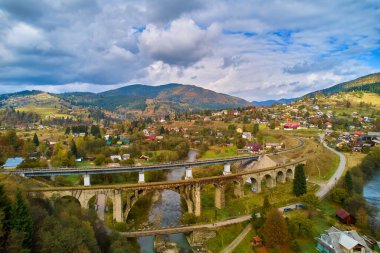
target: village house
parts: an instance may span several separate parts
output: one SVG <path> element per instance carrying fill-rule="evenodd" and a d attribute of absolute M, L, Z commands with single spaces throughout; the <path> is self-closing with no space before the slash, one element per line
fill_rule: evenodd
<path fill-rule="evenodd" d="M 339 221 L 343 223 L 343 224 L 350 225 L 355 223 L 355 218 L 349 213 L 345 210 L 346 209 L 341 208 L 336 212 L 336 217 Z"/>
<path fill-rule="evenodd" d="M 122 157 L 123 160 L 126 160 L 130 158 L 130 154 L 123 154 Z"/>
<path fill-rule="evenodd" d="M 284 124 L 284 129 L 298 129 L 300 126 L 301 125 L 300 122 L 289 122 Z"/>
<path fill-rule="evenodd" d="M 332 227 L 326 231 L 318 237 L 316 238 L 317 242 L 317 248 L 320 252 L 325 253 L 371 253 L 373 252 L 367 244 L 365 239 L 359 235 L 356 231 L 352 230 L 348 231 L 342 231 L 334 227 Z"/>
<path fill-rule="evenodd" d="M 243 131 L 242 136 L 243 139 L 252 140 L 252 133 L 250 132 L 244 132 Z"/>
<path fill-rule="evenodd" d="M 247 143 L 246 148 L 254 153 L 260 153 L 264 150 L 263 149 L 262 145 L 261 145 L 257 143 Z"/>
<path fill-rule="evenodd" d="M 151 141 L 152 141 L 156 140 L 156 136 L 154 135 L 151 135 L 147 136 L 146 140 Z"/>
<path fill-rule="evenodd" d="M 265 144 L 265 149 L 269 150 L 270 149 L 278 150 L 282 148 L 283 143 L 271 143 L 269 142 Z"/>
<path fill-rule="evenodd" d="M 122 159 L 120 155 L 111 155 L 110 158 L 112 161 L 121 161 Z"/>
<path fill-rule="evenodd" d="M 150 134 L 148 129 L 143 129 L 142 131 L 145 136 L 149 136 Z"/>
<path fill-rule="evenodd" d="M 5 163 L 5 164 L 2 165 L 1 168 L 8 169 L 13 169 L 15 168 L 23 162 L 25 160 L 21 157 L 17 157 L 13 158 L 8 158 Z"/>
<path fill-rule="evenodd" d="M 333 128 L 332 127 L 332 123 L 330 122 L 325 122 L 326 127 L 329 129 Z"/>
<path fill-rule="evenodd" d="M 51 147 L 55 147 L 54 146 L 58 141 L 59 140 L 52 138 L 48 138 L 50 139 L 46 139 L 46 143 Z"/>

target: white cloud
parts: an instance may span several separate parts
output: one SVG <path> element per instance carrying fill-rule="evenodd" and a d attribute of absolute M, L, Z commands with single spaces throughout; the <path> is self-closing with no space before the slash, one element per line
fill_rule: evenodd
<path fill-rule="evenodd" d="M 0 92 L 33 87 L 51 91 L 101 90 L 127 83 L 140 83 L 155 84 L 173 82 L 193 84 L 218 91 L 238 95 L 250 100 L 259 100 L 282 97 L 294 97 L 313 90 L 322 88 L 380 70 L 379 46 L 380 32 L 378 26 L 380 14 L 380 2 L 372 0 L 356 1 L 352 0 L 286 1 L 247 1 L 243 0 L 229 1 L 212 0 L 208 1 L 190 1 L 186 2 L 171 0 L 158 1 L 120 0 L 98 1 L 85 0 L 53 1 L 44 0 L 38 1 L 27 0 L 23 1 L 3 0 L 0 4 Z"/>
<path fill-rule="evenodd" d="M 212 25 L 207 28 L 209 29 L 202 29 L 195 24 L 193 20 L 189 19 L 179 19 L 173 21 L 168 28 L 161 28 L 155 25 L 148 25 L 139 40 L 139 46 L 140 50 L 154 59 L 170 64 L 182 66 L 188 66 L 200 60 L 207 55 L 211 54 L 212 48 L 211 46 L 213 42 L 217 37 L 220 31 L 217 25 Z"/>
<path fill-rule="evenodd" d="M 44 33 L 40 30 L 30 25 L 23 23 L 18 23 L 10 29 L 6 35 L 5 40 L 6 44 L 11 47 L 26 49 L 36 49 L 45 50 L 51 47 L 50 43 L 45 39 Z"/>

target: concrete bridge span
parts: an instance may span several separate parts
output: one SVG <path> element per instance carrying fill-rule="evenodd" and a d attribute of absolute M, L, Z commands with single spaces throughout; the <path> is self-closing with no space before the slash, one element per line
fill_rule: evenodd
<path fill-rule="evenodd" d="M 130 184 L 108 185 L 68 187 L 59 187 L 37 188 L 29 190 L 29 194 L 36 197 L 46 198 L 51 199 L 68 196 L 76 198 L 83 208 L 89 208 L 89 199 L 100 194 L 104 194 L 113 202 L 113 219 L 117 222 L 122 222 L 126 220 L 131 209 L 138 200 L 142 196 L 149 192 L 167 189 L 177 191 L 185 201 L 187 206 L 187 211 L 197 216 L 201 216 L 201 194 L 202 190 L 206 185 L 213 184 L 215 187 L 215 207 L 221 209 L 225 207 L 225 189 L 227 184 L 233 183 L 235 197 L 240 198 L 244 196 L 244 183 L 249 180 L 252 182 L 252 189 L 256 192 L 261 192 L 262 183 L 269 187 L 275 187 L 277 183 L 282 183 L 293 179 L 296 165 L 299 164 L 305 164 L 306 160 L 299 160 L 288 163 L 279 165 L 272 167 L 254 170 L 247 170 L 237 173 L 224 173 L 220 176 L 207 177 L 203 178 L 192 178 L 184 180 Z"/>

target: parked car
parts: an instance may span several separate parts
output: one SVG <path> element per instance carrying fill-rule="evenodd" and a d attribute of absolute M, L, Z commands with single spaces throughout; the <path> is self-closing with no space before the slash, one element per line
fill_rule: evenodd
<path fill-rule="evenodd" d="M 296 204 L 296 209 L 305 209 L 305 206 L 302 204 Z"/>
<path fill-rule="evenodd" d="M 285 213 L 288 212 L 293 211 L 293 209 L 288 207 L 289 208 L 284 208 L 283 212 Z"/>

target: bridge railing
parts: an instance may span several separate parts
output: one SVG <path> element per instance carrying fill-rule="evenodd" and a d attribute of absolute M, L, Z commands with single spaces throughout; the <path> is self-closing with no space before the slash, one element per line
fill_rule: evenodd
<path fill-rule="evenodd" d="M 102 166 L 80 167 L 55 167 L 49 168 L 50 167 L 35 168 L 27 168 L 11 169 L 5 170 L 2 172 L 13 173 L 21 173 L 19 174 L 26 173 L 46 172 L 53 171 L 73 171 L 90 170 L 88 169 L 95 170 L 104 170 L 127 169 L 129 168 L 134 169 L 139 168 L 143 169 L 145 168 L 166 167 L 190 165 L 195 166 L 198 164 L 211 163 L 215 163 L 232 162 L 236 160 L 253 159 L 257 157 L 257 155 L 240 155 L 242 156 L 237 156 L 225 158 L 211 159 L 206 159 L 198 160 L 191 162 L 187 161 L 177 162 L 179 161 L 170 162 L 166 162 L 153 164 L 139 165 L 118 166 L 106 167 Z"/>
<path fill-rule="evenodd" d="M 259 157 L 259 155 L 252 154 L 244 155 L 237 156 L 224 158 L 210 159 L 201 159 L 191 162 L 187 161 L 183 161 L 179 162 L 178 161 L 158 163 L 154 164 L 138 165 L 134 164 L 134 165 L 121 166 L 109 167 L 100 166 L 82 167 L 79 168 L 75 167 L 63 167 L 25 168 L 14 169 L 0 170 L 0 174 L 3 173 L 12 173 L 19 174 L 28 173 L 51 172 L 76 172 L 84 170 L 106 170 L 104 171 L 117 170 L 139 169 L 143 170 L 146 169 L 148 170 L 152 168 L 160 167 L 164 169 L 166 167 L 180 166 L 184 166 L 188 165 L 191 166 L 195 166 L 210 163 L 210 164 L 215 163 L 231 162 L 253 158 L 252 159 Z M 288 152 L 304 146 L 304 141 L 298 137 L 299 144 L 295 147 L 278 152 L 279 153 Z"/>

